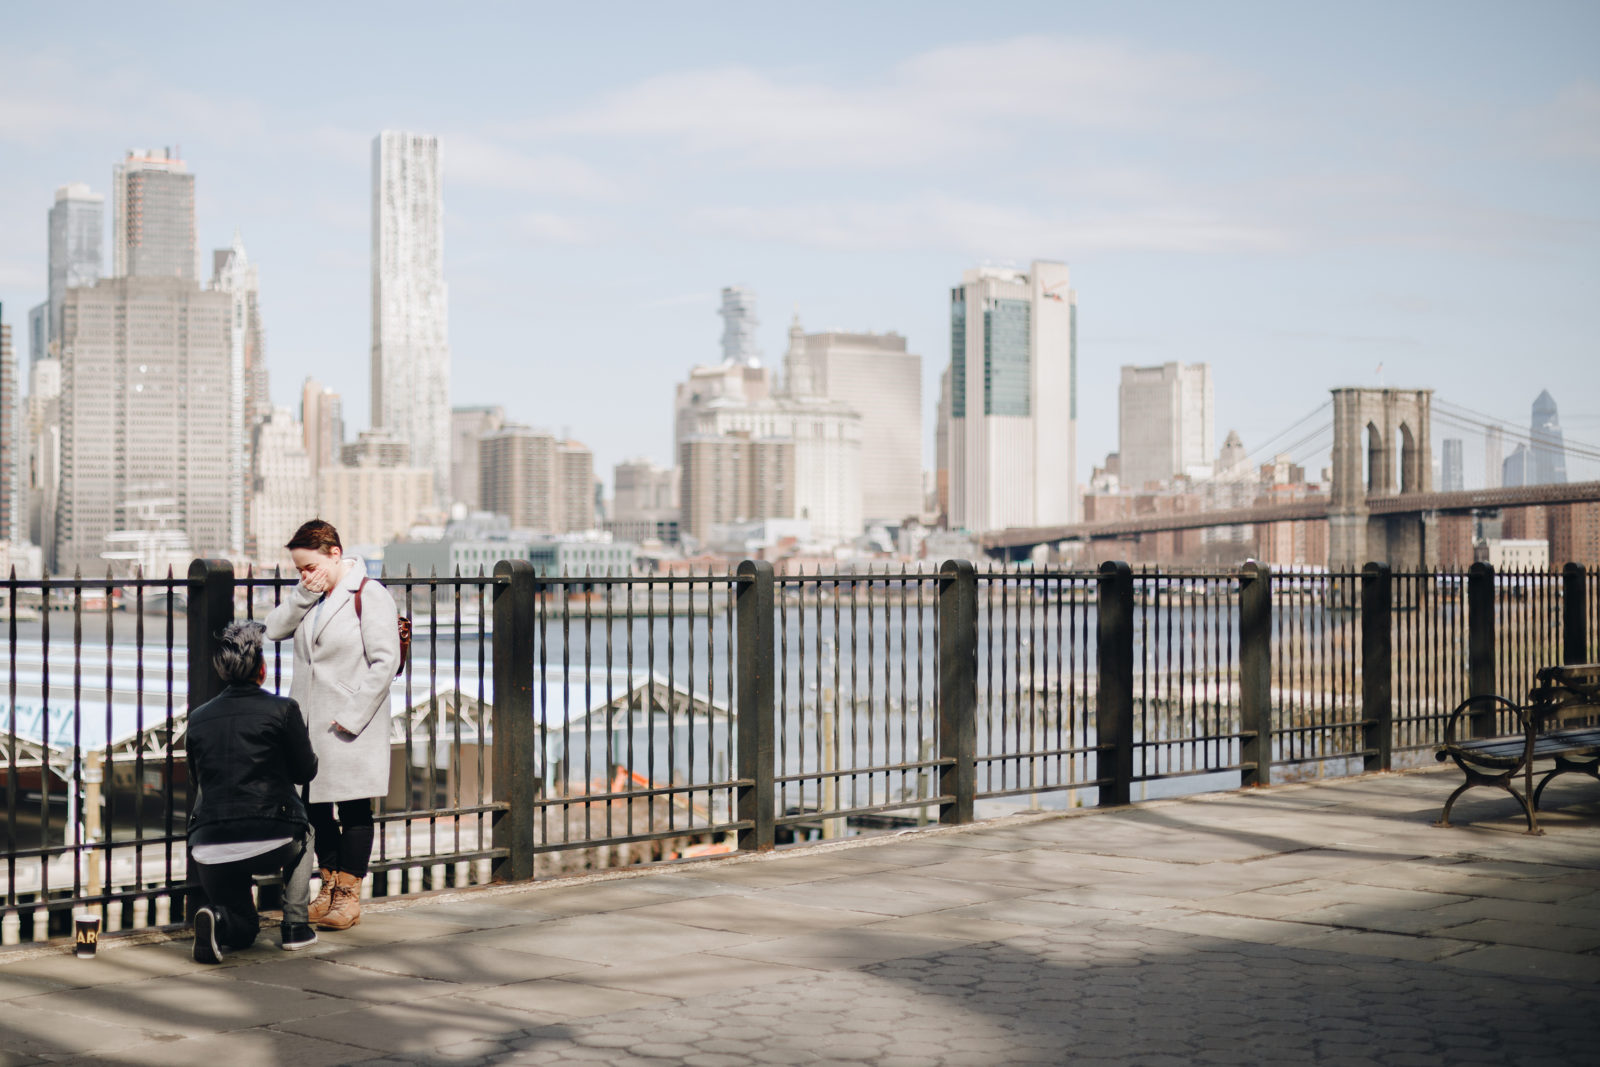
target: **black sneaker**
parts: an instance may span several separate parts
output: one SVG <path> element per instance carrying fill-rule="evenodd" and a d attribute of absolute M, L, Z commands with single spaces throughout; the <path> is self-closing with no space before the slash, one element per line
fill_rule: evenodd
<path fill-rule="evenodd" d="M 281 923 L 280 927 L 281 939 L 281 948 L 285 951 L 292 951 L 304 948 L 316 943 L 318 939 L 316 931 L 309 923 Z"/>
<path fill-rule="evenodd" d="M 216 938 L 217 917 L 211 909 L 203 907 L 196 911 L 193 923 L 194 934 L 193 957 L 197 963 L 217 964 L 222 962 L 222 952 Z"/>

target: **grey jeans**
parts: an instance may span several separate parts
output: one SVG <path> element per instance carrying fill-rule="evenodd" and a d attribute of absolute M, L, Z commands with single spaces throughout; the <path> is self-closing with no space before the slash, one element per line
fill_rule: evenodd
<path fill-rule="evenodd" d="M 222 948 L 239 949 L 252 945 L 259 931 L 260 919 L 251 892 L 254 875 L 281 872 L 284 885 L 283 922 L 287 924 L 307 923 L 310 897 L 310 879 L 314 857 L 308 830 L 287 845 L 255 857 L 222 864 L 197 864 L 199 880 L 209 900 L 209 906 L 217 917 L 217 937 Z"/>

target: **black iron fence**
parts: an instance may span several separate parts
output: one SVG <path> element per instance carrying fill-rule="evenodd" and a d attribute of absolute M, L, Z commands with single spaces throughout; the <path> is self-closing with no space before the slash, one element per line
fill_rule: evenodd
<path fill-rule="evenodd" d="M 1595 576 L 1572 564 L 1559 573 L 1394 573 L 1376 564 L 1357 574 L 1274 572 L 1252 564 L 1230 573 L 1173 573 L 1108 564 L 1093 574 L 947 563 L 937 570 L 775 576 L 769 563 L 746 562 L 730 573 L 674 576 L 538 576 L 527 562 L 500 562 L 491 575 L 384 578 L 415 627 L 412 657 L 391 691 L 391 773 L 366 892 L 378 896 L 729 851 L 1037 807 L 1125 803 L 1145 796 L 1401 766 L 1425 760 L 1451 711 L 1469 695 L 1494 691 L 1520 700 L 1542 664 L 1600 659 L 1600 590 Z M 74 908 L 100 909 L 108 930 L 181 921 L 191 888 L 183 836 L 189 801 L 183 746 L 186 711 L 219 691 L 209 665 L 213 637 L 230 618 L 266 615 L 296 578 L 234 573 L 227 563 L 196 561 L 187 578 L 7 581 L 4 764 L 5 853 L 0 943 L 64 934 Z M 275 650 L 267 685 L 286 691 L 293 659 Z M 1486 734 L 1510 724 L 1474 722 Z"/>

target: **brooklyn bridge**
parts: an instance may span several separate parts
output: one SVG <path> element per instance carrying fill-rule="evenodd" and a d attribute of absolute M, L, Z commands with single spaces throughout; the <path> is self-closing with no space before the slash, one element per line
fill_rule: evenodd
<path fill-rule="evenodd" d="M 1039 546 L 1138 539 L 1141 535 L 1216 528 L 1324 521 L 1329 524 L 1328 565 L 1356 570 L 1367 561 L 1380 560 L 1398 569 L 1430 567 L 1438 563 L 1438 521 L 1441 516 L 1485 514 L 1504 509 L 1600 501 L 1600 481 L 1534 485 L 1439 492 L 1432 486 L 1432 390 L 1348 388 L 1333 390 L 1331 491 L 1295 501 L 1234 508 L 1181 510 L 1106 521 L 1049 526 L 1009 528 L 980 536 L 979 544 L 990 556 L 1024 560 Z"/>

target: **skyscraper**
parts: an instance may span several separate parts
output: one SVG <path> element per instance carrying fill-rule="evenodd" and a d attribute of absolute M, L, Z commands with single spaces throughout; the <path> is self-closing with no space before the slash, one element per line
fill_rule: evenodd
<path fill-rule="evenodd" d="M 63 311 L 61 421 L 61 465 L 53 569 L 64 573 L 81 566 L 86 573 L 102 572 L 109 535 L 184 531 L 191 551 L 202 556 L 226 554 L 230 548 L 229 437 L 231 401 L 231 299 L 227 293 L 200 290 L 191 279 L 134 276 L 100 280 L 93 288 L 68 289 Z"/>
<path fill-rule="evenodd" d="M 66 289 L 92 286 L 97 282 L 103 269 L 104 197 L 91 191 L 86 183 L 72 183 L 56 189 L 54 204 L 49 213 L 48 234 L 48 308 L 44 339 L 45 350 L 34 354 L 35 360 L 47 354 L 49 340 L 61 338 L 62 308 Z"/>
<path fill-rule="evenodd" d="M 1065 264 L 1035 261 L 1028 271 L 985 267 L 966 271 L 961 285 L 951 290 L 950 524 L 976 533 L 1014 526 L 1063 524 L 1077 520 L 1080 504 L 1076 481 L 1076 299 Z"/>
<path fill-rule="evenodd" d="M 479 439 L 486 433 L 499 429 L 505 422 L 504 408 L 496 405 L 455 407 L 451 414 L 451 503 L 465 506 L 469 511 L 482 508 L 479 477 Z"/>
<path fill-rule="evenodd" d="M 1123 489 L 1139 492 L 1152 482 L 1167 482 L 1179 475 L 1205 477 L 1210 471 L 1214 448 L 1213 394 L 1209 363 L 1185 365 L 1173 362 L 1149 367 L 1122 366 L 1118 398 L 1118 422 L 1120 478 Z"/>
<path fill-rule="evenodd" d="M 117 277 L 164 277 L 197 283 L 197 250 L 194 191 L 194 178 L 170 148 L 154 151 L 131 149 L 122 163 L 115 165 L 113 177 L 113 275 Z"/>
<path fill-rule="evenodd" d="M 817 396 L 847 405 L 861 416 L 862 484 L 862 515 L 867 520 L 898 522 L 923 511 L 922 472 L 923 433 L 921 356 L 907 352 L 905 339 L 897 333 L 803 332 L 797 314 L 790 328 L 790 343 L 785 359 L 786 394 L 792 397 Z"/>
<path fill-rule="evenodd" d="M 1442 443 L 1440 490 L 1445 491 L 1464 491 L 1464 474 L 1463 441 L 1459 438 L 1445 438 Z"/>
<path fill-rule="evenodd" d="M 557 442 L 555 454 L 558 500 L 554 519 L 557 533 L 583 532 L 596 528 L 596 513 L 594 495 L 594 468 L 592 451 L 579 442 L 570 439 Z"/>
<path fill-rule="evenodd" d="M 1503 428 L 1494 424 L 1485 431 L 1485 488 L 1497 488 L 1503 486 Z"/>
<path fill-rule="evenodd" d="M 557 459 L 557 441 L 552 433 L 517 424 L 507 424 L 479 437 L 480 472 L 479 491 L 483 510 L 508 516 L 513 526 L 544 533 L 557 532 L 562 495 L 559 483 L 561 469 Z"/>
<path fill-rule="evenodd" d="M 1546 389 L 1539 394 L 1532 406 L 1530 437 L 1530 484 L 1561 484 L 1567 481 L 1564 440 L 1558 417 L 1556 402 Z"/>
<path fill-rule="evenodd" d="M 60 459 L 60 425 L 61 359 L 47 357 L 30 367 L 25 434 L 27 463 L 27 533 L 30 541 L 44 549 L 47 555 L 53 552 Z"/>
<path fill-rule="evenodd" d="M 300 524 L 316 513 L 319 502 L 316 481 L 312 476 L 301 427 L 288 408 L 276 408 L 254 426 L 251 453 L 253 464 L 251 509 L 253 556 L 265 564 L 280 561 L 285 557 L 283 548 Z"/>
<path fill-rule="evenodd" d="M 450 356 L 447 325 L 447 293 L 443 271 L 443 218 L 440 145 L 436 137 L 386 130 L 373 140 L 372 203 L 373 211 L 371 396 L 373 425 L 411 443 L 414 465 L 433 471 L 437 503 L 447 504 L 450 488 Z"/>
<path fill-rule="evenodd" d="M 249 260 L 237 231 L 230 248 L 214 251 L 212 289 L 229 295 L 231 306 L 230 333 L 230 421 L 228 441 L 229 459 L 230 550 L 236 557 L 247 550 L 258 555 L 258 548 L 247 544 L 255 528 L 249 512 L 255 495 L 251 485 L 254 467 L 253 452 L 256 424 L 272 413 L 264 355 L 264 340 L 259 304 L 258 270 Z"/>
<path fill-rule="evenodd" d="M 323 467 L 339 464 L 345 434 L 340 395 L 312 378 L 306 378 L 302 388 L 301 422 L 304 442 L 311 474 L 314 478 Z"/>
<path fill-rule="evenodd" d="M 720 313 L 725 323 L 721 341 L 724 363 L 752 367 L 760 366 L 760 352 L 756 342 L 755 333 L 759 323 L 756 312 L 756 293 L 739 285 L 722 289 Z"/>

